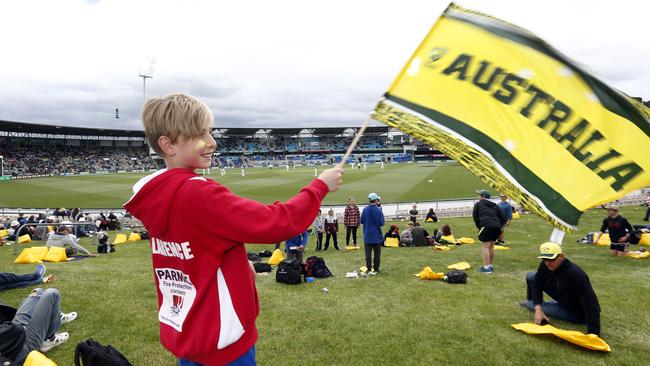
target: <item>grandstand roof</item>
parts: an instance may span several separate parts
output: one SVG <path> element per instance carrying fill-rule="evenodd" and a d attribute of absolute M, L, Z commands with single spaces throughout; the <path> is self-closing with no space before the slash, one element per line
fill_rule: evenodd
<path fill-rule="evenodd" d="M 141 130 L 130 130 L 104 129 L 68 126 L 29 123 L 8 121 L 0 120 L 0 131 L 17 133 L 38 134 L 73 135 L 82 136 L 104 136 L 127 137 L 138 137 L 145 138 L 145 133 Z M 338 135 L 350 128 L 357 130 L 360 127 L 316 127 L 308 129 L 314 130 L 313 135 Z M 226 130 L 224 135 L 238 136 L 255 134 L 260 128 L 231 128 L 218 126 L 217 129 Z M 270 133 L 274 135 L 298 135 L 305 127 L 299 128 L 270 128 Z M 365 132 L 366 135 L 386 134 L 391 128 L 387 126 L 368 126 Z"/>

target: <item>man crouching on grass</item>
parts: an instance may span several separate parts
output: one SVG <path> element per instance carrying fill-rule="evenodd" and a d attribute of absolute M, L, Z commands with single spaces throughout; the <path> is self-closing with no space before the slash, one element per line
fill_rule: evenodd
<path fill-rule="evenodd" d="M 548 322 L 548 316 L 573 323 L 586 324 L 588 333 L 600 335 L 600 308 L 597 297 L 585 272 L 578 266 L 565 258 L 561 246 L 555 243 L 548 242 L 541 245 L 538 258 L 542 259 L 536 273 L 530 272 L 526 276 L 527 288 L 527 300 L 519 304 L 535 312 L 535 324 L 543 324 Z M 542 300 L 544 291 L 555 300 L 546 302 Z"/>
<path fill-rule="evenodd" d="M 274 243 L 299 234 L 311 225 L 326 194 L 340 188 L 343 171 L 338 168 L 326 170 L 287 202 L 268 205 L 237 196 L 227 188 L 209 179 L 196 175 L 194 169 L 209 169 L 216 144 L 211 134 L 213 115 L 207 106 L 196 98 L 185 94 L 173 94 L 163 97 L 150 99 L 143 107 L 142 118 L 149 145 L 165 160 L 166 168 L 143 178 L 134 185 L 134 195 L 123 207 L 143 222 L 150 235 L 155 282 L 157 287 L 161 344 L 180 359 L 179 365 L 255 365 L 255 345 L 258 335 L 255 323 L 259 308 L 253 273 L 250 268 L 244 243 Z"/>

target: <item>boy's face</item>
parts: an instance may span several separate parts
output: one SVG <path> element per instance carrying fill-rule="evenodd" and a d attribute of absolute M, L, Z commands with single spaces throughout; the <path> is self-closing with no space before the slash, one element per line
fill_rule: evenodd
<path fill-rule="evenodd" d="M 172 145 L 174 153 L 166 156 L 166 161 L 168 169 L 176 168 L 199 169 L 206 169 L 211 166 L 212 156 L 216 147 L 216 142 L 206 128 L 202 136 L 193 138 L 179 137 L 176 142 Z"/>

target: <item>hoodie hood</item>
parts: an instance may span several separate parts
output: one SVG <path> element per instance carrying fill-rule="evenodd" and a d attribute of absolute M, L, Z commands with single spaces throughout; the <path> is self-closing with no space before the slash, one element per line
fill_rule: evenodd
<path fill-rule="evenodd" d="M 173 198 L 186 181 L 193 179 L 200 179 L 205 180 L 205 178 L 199 176 L 194 172 L 190 170 L 181 168 L 171 169 L 172 170 L 163 169 L 140 179 L 133 187 L 134 194 L 131 198 L 123 207 L 134 216 L 142 222 L 152 236 L 158 237 L 162 235 L 169 226 L 169 220 Z"/>

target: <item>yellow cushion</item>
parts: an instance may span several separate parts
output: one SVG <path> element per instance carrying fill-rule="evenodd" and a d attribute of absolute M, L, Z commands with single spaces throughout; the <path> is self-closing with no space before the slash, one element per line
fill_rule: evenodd
<path fill-rule="evenodd" d="M 446 251 L 450 250 L 450 247 L 449 247 L 445 245 L 438 245 L 433 247 L 435 250 Z"/>
<path fill-rule="evenodd" d="M 512 215 L 512 219 L 520 219 L 520 214 L 517 212 L 513 212 Z"/>
<path fill-rule="evenodd" d="M 432 218 L 428 218 L 424 221 L 427 222 L 433 222 L 433 219 Z"/>
<path fill-rule="evenodd" d="M 54 231 L 54 227 L 49 225 L 47 226 L 48 232 L 50 232 Z"/>
<path fill-rule="evenodd" d="M 271 257 L 269 259 L 268 263 L 272 265 L 278 265 L 284 258 L 284 256 L 280 250 L 281 249 L 275 249 Z"/>
<path fill-rule="evenodd" d="M 494 249 L 497 250 L 510 250 L 510 247 L 499 245 L 494 245 Z"/>
<path fill-rule="evenodd" d="M 49 248 L 45 246 L 39 246 L 35 247 L 30 247 L 33 256 L 40 260 L 43 260 L 46 256 L 49 250 Z"/>
<path fill-rule="evenodd" d="M 638 244 L 641 245 L 650 245 L 650 233 L 643 233 L 641 236 L 640 240 Z"/>
<path fill-rule="evenodd" d="M 42 260 L 49 262 L 63 262 L 67 261 L 67 256 L 65 250 L 65 248 L 57 247 L 50 247 L 48 252 L 44 259 Z"/>
<path fill-rule="evenodd" d="M 346 250 L 350 251 L 355 250 L 357 250 L 361 248 L 358 246 L 346 246 Z"/>
<path fill-rule="evenodd" d="M 8 230 L 4 229 L 3 229 L 1 230 L 0 231 L 0 237 L 4 237 L 9 235 Z"/>
<path fill-rule="evenodd" d="M 127 241 L 127 237 L 126 234 L 117 234 L 113 243 L 114 244 L 121 244 L 126 242 Z"/>
<path fill-rule="evenodd" d="M 22 366 L 56 366 L 58 365 L 41 353 L 33 349 L 28 355 Z"/>
<path fill-rule="evenodd" d="M 135 232 L 133 232 L 129 235 L 128 240 L 129 241 L 137 241 L 141 240 L 140 234 Z"/>
<path fill-rule="evenodd" d="M 609 234 L 605 233 L 603 234 L 602 234 L 598 240 L 598 242 L 595 242 L 594 245 L 601 246 L 608 246 L 611 244 L 611 240 L 610 239 Z M 597 235 L 599 234 L 597 234 L 598 233 L 594 234 L 594 239 L 596 234 Z"/>
<path fill-rule="evenodd" d="M 459 262 L 450 265 L 447 267 L 448 269 L 467 270 L 471 268 L 471 265 L 467 262 Z"/>
<path fill-rule="evenodd" d="M 388 247 L 399 247 L 399 239 L 397 238 L 389 237 L 385 239 L 385 246 Z"/>
<path fill-rule="evenodd" d="M 26 248 L 21 251 L 21 252 L 19 256 L 15 259 L 14 263 L 19 264 L 29 264 L 42 263 L 42 260 L 41 260 L 34 255 L 32 249 L 30 248 Z"/>
<path fill-rule="evenodd" d="M 24 234 L 26 235 L 19 236 L 18 239 L 18 243 L 21 244 L 27 243 L 31 242 L 31 238 L 29 234 Z"/>
<path fill-rule="evenodd" d="M 444 277 L 444 273 L 440 272 L 433 272 L 431 268 L 427 265 L 419 274 L 413 274 L 421 279 L 430 280 L 439 280 L 443 278 Z"/>
<path fill-rule="evenodd" d="M 455 244 L 456 242 L 456 240 L 453 235 L 449 235 L 447 236 L 442 236 L 439 241 L 440 243 L 447 244 Z"/>
<path fill-rule="evenodd" d="M 650 257 L 650 251 L 646 251 L 642 252 L 629 252 L 627 256 L 634 259 L 645 259 L 649 257 Z"/>
<path fill-rule="evenodd" d="M 474 244 L 475 242 L 475 240 L 474 239 L 465 237 L 461 237 L 461 238 L 457 240 L 462 244 Z"/>

